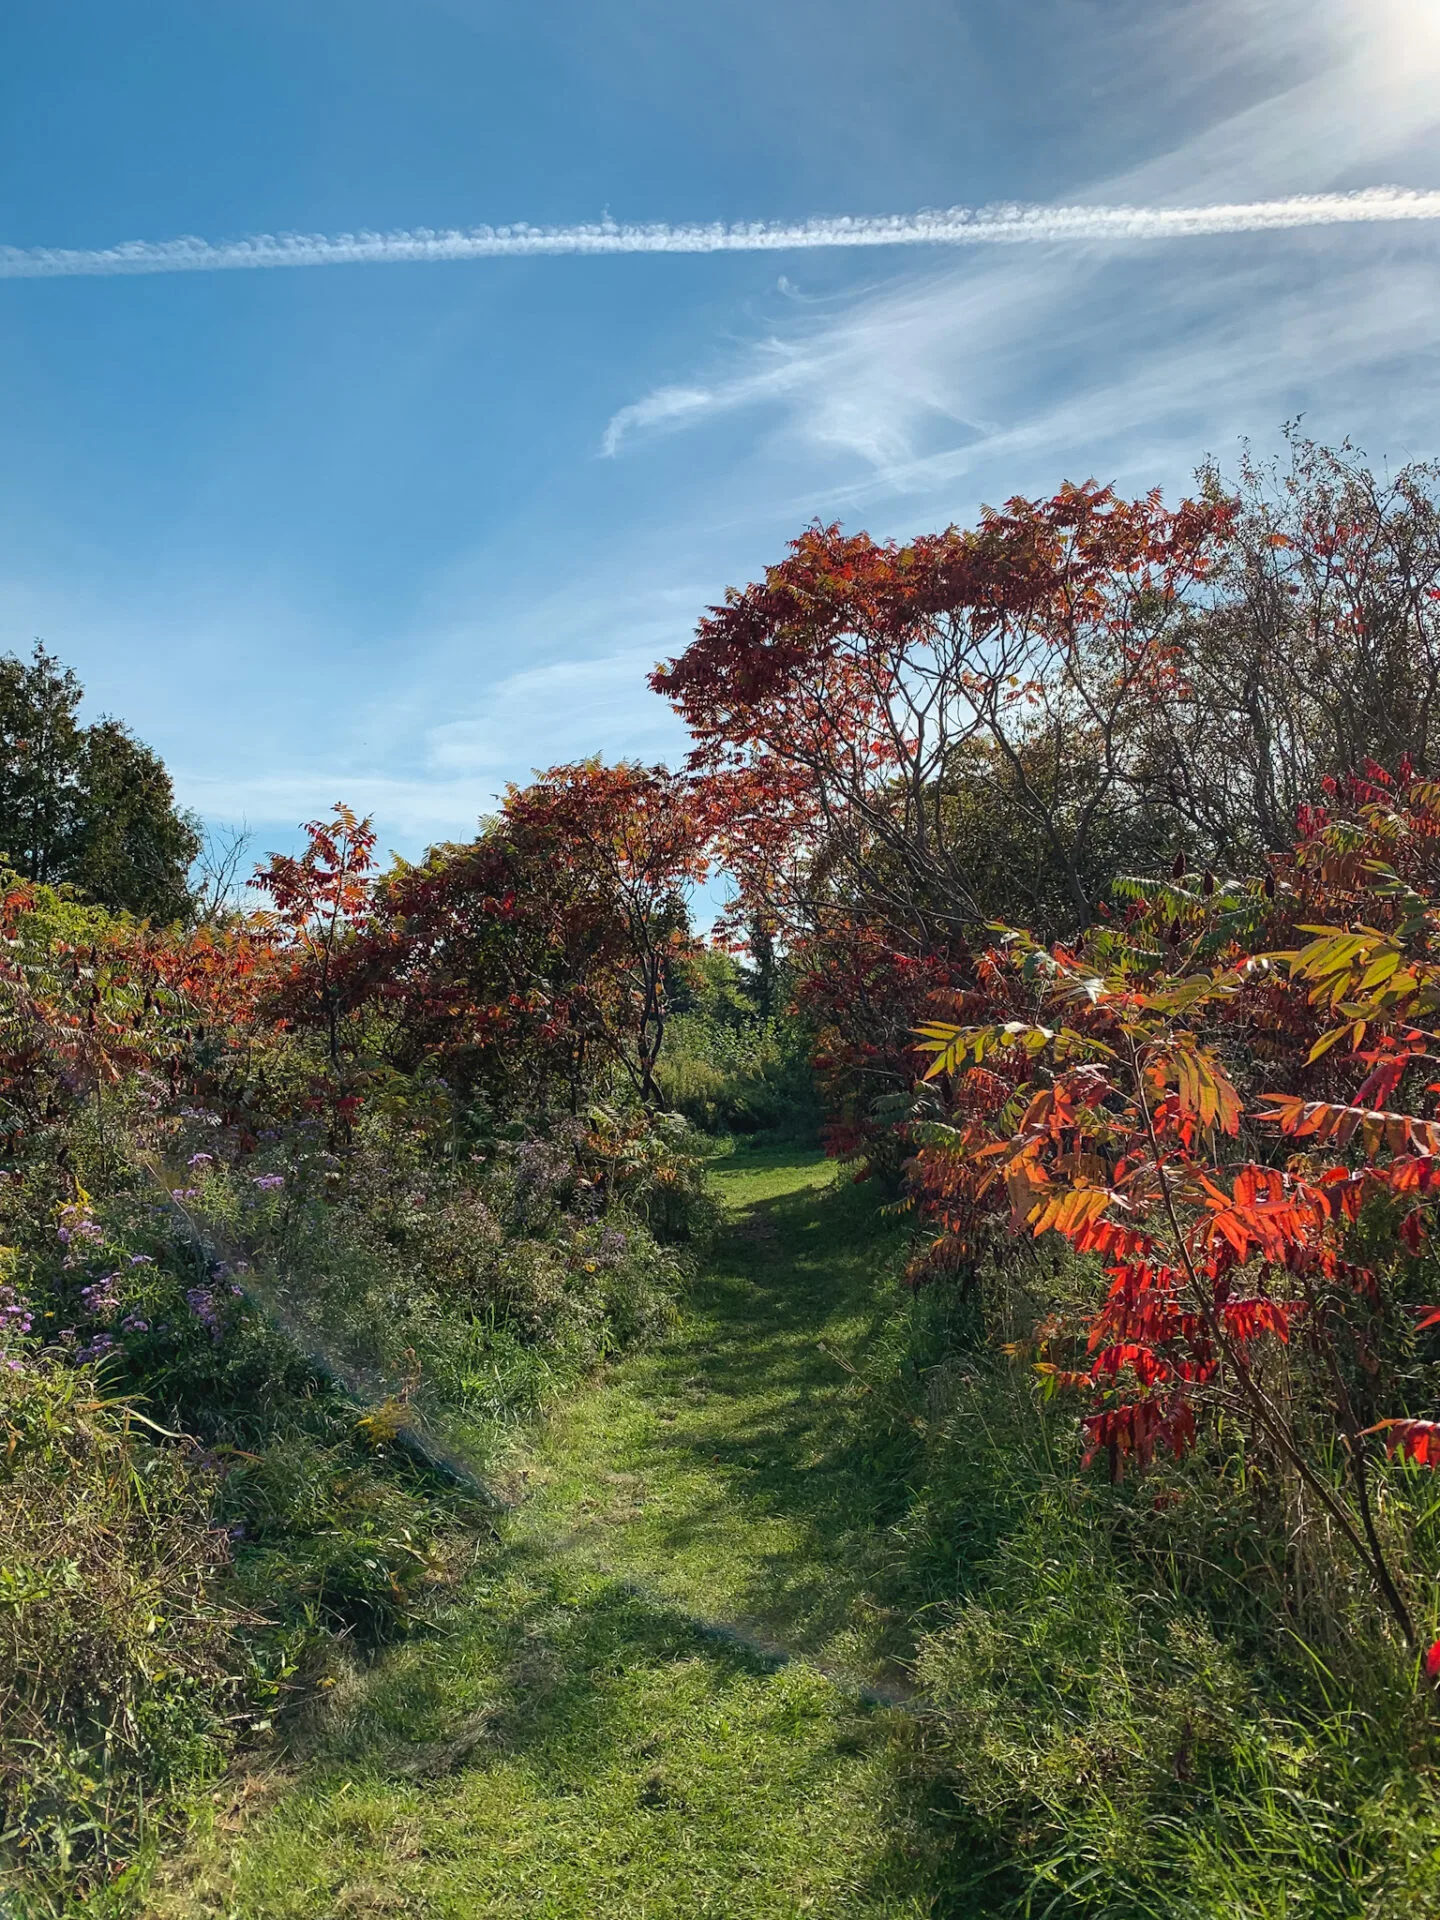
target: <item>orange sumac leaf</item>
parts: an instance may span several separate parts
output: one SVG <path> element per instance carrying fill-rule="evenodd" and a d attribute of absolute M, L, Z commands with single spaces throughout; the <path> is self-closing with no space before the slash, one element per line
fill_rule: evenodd
<path fill-rule="evenodd" d="M 1031 1231 L 1037 1236 L 1053 1229 L 1069 1239 L 1101 1217 L 1116 1197 L 1109 1189 L 1101 1187 L 1081 1187 L 1067 1190 L 1040 1204 L 1033 1210 L 1030 1220 Z"/>
<path fill-rule="evenodd" d="M 1312 1137 L 1318 1142 L 1343 1148 L 1358 1133 L 1367 1156 L 1373 1158 L 1383 1147 L 1397 1154 L 1412 1146 L 1426 1155 L 1440 1153 L 1440 1124 L 1391 1111 L 1317 1101 L 1306 1101 L 1299 1096 L 1269 1094 L 1262 1097 L 1271 1110 L 1257 1117 L 1279 1126 L 1282 1133 L 1294 1137 Z"/>

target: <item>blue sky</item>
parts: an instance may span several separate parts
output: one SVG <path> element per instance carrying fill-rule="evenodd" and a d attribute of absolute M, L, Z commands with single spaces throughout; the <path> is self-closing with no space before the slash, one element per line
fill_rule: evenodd
<path fill-rule="evenodd" d="M 682 645 L 705 603 L 754 574 L 814 515 L 899 535 L 971 517 L 978 503 L 1092 474 L 1131 487 L 1179 487 L 1200 455 L 1273 440 L 1288 416 L 1393 460 L 1440 453 L 1439 223 L 1387 223 L 1155 242 L 531 259 L 0 282 L 0 647 L 24 650 L 40 635 L 170 763 L 181 798 L 213 819 L 249 822 L 263 848 L 338 797 L 375 813 L 385 846 L 464 836 L 507 778 L 582 753 L 674 755 L 684 743 L 643 672 Z M 9 0 L 0 20 L 0 243 L 20 248 L 505 222 L 798 220 L 1005 201 L 1164 207 L 1394 185 L 1440 188 L 1440 7 L 1432 0 L 840 0 L 531 0 L 526 6 L 471 0 Z"/>

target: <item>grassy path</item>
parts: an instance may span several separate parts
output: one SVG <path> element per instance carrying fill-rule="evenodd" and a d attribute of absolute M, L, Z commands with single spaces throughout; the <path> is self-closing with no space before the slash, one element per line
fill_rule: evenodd
<path fill-rule="evenodd" d="M 414 1915 L 440 1920 L 523 1915 L 528 1920 L 780 1920 L 786 1915 L 942 1917 L 963 1911 L 945 1897 L 945 1832 L 907 1784 L 908 1716 L 859 1696 L 843 1676 L 868 1679 L 883 1693 L 903 1686 L 904 1620 L 884 1603 L 885 1462 L 865 1446 L 850 1362 L 870 1339 L 874 1268 L 891 1230 L 816 1156 L 793 1151 L 741 1157 L 717 1171 L 729 1226 L 669 1343 L 618 1366 L 557 1416 L 520 1475 L 527 1497 L 440 1635 L 394 1650 L 335 1702 L 320 1745 L 295 1772 L 253 1782 L 157 1900 L 156 1914 L 267 1920 Z M 764 1647 L 800 1656 L 780 1665 Z"/>

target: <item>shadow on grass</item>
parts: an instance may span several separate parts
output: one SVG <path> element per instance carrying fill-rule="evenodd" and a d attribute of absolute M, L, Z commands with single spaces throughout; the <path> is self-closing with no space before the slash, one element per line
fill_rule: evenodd
<path fill-rule="evenodd" d="M 687 1552 L 727 1582 L 727 1595 L 692 1612 L 621 1576 L 637 1545 L 617 1526 L 613 1573 L 517 1530 L 488 1552 L 443 1631 L 392 1650 L 364 1671 L 298 1749 L 318 1812 L 365 1778 L 390 1806 L 413 1807 L 417 1791 L 464 1823 L 471 1772 L 523 1783 L 538 1846 L 574 1862 L 580 1809 L 586 1834 L 623 1836 L 661 1879 L 679 1828 L 691 1833 L 676 1856 L 676 1891 L 685 1890 L 691 1840 L 722 1879 L 757 1845 L 776 1895 L 833 1866 L 829 1834 L 847 1861 L 842 1900 L 826 1911 L 897 1920 L 965 1920 L 1002 1910 L 1004 1866 L 938 1787 L 916 1716 L 851 1697 L 815 1672 L 708 1629 L 694 1615 L 710 1611 L 819 1661 L 865 1615 L 864 1648 L 880 1670 L 904 1666 L 917 1593 L 893 1529 L 909 1512 L 917 1439 L 903 1419 L 888 1420 L 856 1373 L 873 1354 L 887 1309 L 879 1277 L 899 1252 L 904 1230 L 863 1189 L 825 1182 L 824 1163 L 798 1167 L 793 1148 L 731 1164 L 732 1222 L 696 1286 L 683 1332 L 668 1346 L 624 1365 L 624 1392 L 648 1412 L 629 1463 L 657 1481 L 670 1475 L 673 1509 L 645 1512 L 643 1549 L 648 1562 Z M 485 1841 L 456 1832 L 459 1856 Z M 581 1478 L 603 1464 L 582 1447 Z M 657 1407 L 672 1421 L 656 1429 L 647 1416 Z"/>
<path fill-rule="evenodd" d="M 896 1614 L 876 1650 L 886 1663 L 902 1662 L 909 1650 L 905 1617 L 932 1595 L 918 1591 L 891 1532 L 909 1512 L 919 1444 L 912 1412 L 862 1376 L 893 1304 L 879 1276 L 901 1256 L 905 1226 L 884 1214 L 869 1191 L 841 1182 L 750 1198 L 721 1240 L 693 1294 L 684 1336 L 642 1362 L 644 1400 L 664 1409 L 669 1425 L 649 1433 L 629 1464 L 657 1482 L 684 1483 L 675 1509 L 644 1522 L 654 1551 L 677 1555 L 748 1534 L 740 1592 L 731 1583 L 732 1604 L 796 1651 L 818 1653 L 860 1613 L 872 1621 Z M 780 1522 L 785 1547 L 766 1545 L 766 1522 Z"/>
<path fill-rule="evenodd" d="M 584 1795 L 602 1823 L 633 1822 L 642 1849 L 652 1826 L 657 1861 L 674 1842 L 675 1821 L 699 1835 L 702 1850 L 726 1845 L 732 1806 L 743 1804 L 775 1834 L 777 1859 L 797 1842 L 783 1830 L 833 1807 L 836 1820 L 864 1817 L 870 1833 L 844 1889 L 846 1914 L 962 1920 L 992 1912 L 1000 1863 L 955 1825 L 955 1812 L 919 1764 L 914 1717 L 846 1698 L 804 1667 L 789 1666 L 700 1629 L 689 1615 L 613 1580 L 574 1581 L 539 1549 L 510 1549 L 500 1554 L 503 1595 L 480 1585 L 455 1634 L 388 1655 L 366 1674 L 360 1696 L 303 1755 L 317 1796 L 346 1793 L 358 1777 L 404 1800 L 420 1784 L 427 1794 L 459 1794 L 468 1769 L 518 1769 L 545 1807 Z"/>

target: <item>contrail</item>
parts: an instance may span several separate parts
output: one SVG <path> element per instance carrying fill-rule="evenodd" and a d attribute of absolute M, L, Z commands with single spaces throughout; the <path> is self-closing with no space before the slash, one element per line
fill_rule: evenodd
<path fill-rule="evenodd" d="M 689 254 L 790 251 L 823 248 L 1157 241 L 1233 233 L 1258 233 L 1339 225 L 1440 220 L 1440 192 L 1381 186 L 1361 191 L 1187 207 L 997 205 L 900 215 L 818 218 L 801 222 L 692 225 L 596 223 L 561 227 L 512 226 L 321 235 L 281 234 L 214 243 L 193 237 L 164 241 L 134 241 L 97 249 L 0 247 L 0 278 L 19 279 L 442 261 L 553 255 Z"/>

